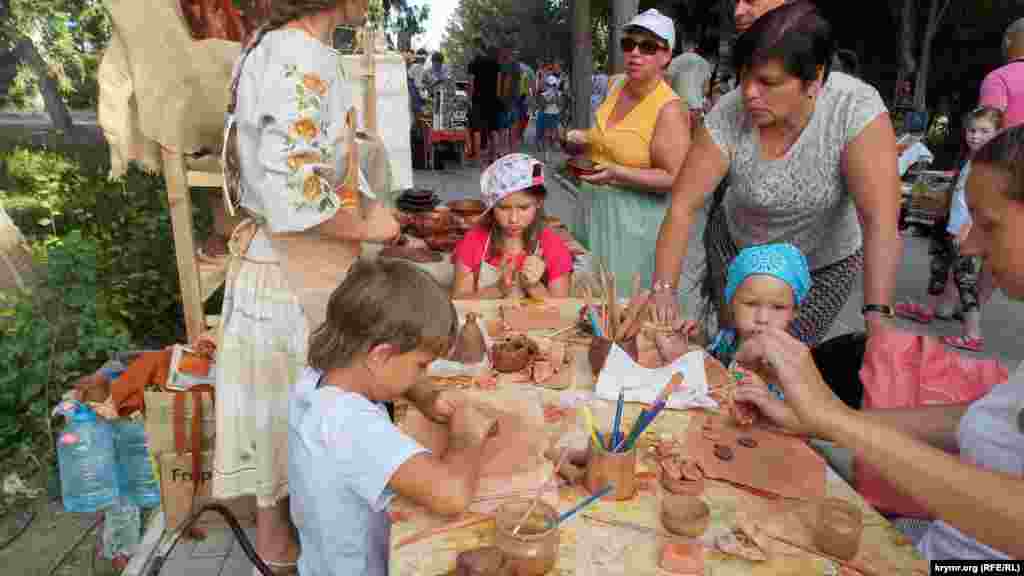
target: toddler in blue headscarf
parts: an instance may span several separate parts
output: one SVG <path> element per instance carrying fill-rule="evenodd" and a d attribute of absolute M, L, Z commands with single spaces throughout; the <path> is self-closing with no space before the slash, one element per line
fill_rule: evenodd
<path fill-rule="evenodd" d="M 708 352 L 727 366 L 731 364 L 736 352 L 744 339 L 749 338 L 770 327 L 788 329 L 795 318 L 798 306 L 806 297 L 812 284 L 806 258 L 799 249 L 789 243 L 777 243 L 747 247 L 740 251 L 728 268 L 724 298 L 731 312 L 733 326 L 722 329 L 708 347 Z M 769 383 L 769 387 L 781 397 L 781 390 Z"/>

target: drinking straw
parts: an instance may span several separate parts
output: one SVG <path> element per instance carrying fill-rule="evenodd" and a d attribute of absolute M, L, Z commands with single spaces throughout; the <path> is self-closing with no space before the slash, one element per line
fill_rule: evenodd
<path fill-rule="evenodd" d="M 611 444 L 618 442 L 619 431 L 624 403 L 624 389 L 620 389 L 618 396 L 616 410 L 613 422 L 611 436 Z M 614 446 L 609 446 L 613 450 L 614 452 Z"/>
<path fill-rule="evenodd" d="M 571 509 L 561 514 L 553 525 L 557 526 L 577 513 L 582 509 L 596 501 L 612 491 L 614 488 L 614 484 L 610 483 L 600 490 L 583 500 Z"/>

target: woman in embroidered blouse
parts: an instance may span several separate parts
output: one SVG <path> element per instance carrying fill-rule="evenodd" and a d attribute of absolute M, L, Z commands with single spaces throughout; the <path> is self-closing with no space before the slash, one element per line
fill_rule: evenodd
<path fill-rule="evenodd" d="M 825 336 L 848 298 L 858 274 L 864 269 L 865 316 L 869 331 L 881 326 L 891 303 L 893 281 L 901 253 L 896 224 L 900 198 L 895 135 L 885 107 L 875 88 L 847 75 L 828 71 L 833 49 L 830 28 L 809 1 L 784 4 L 760 17 L 739 39 L 733 51 L 734 67 L 740 72 L 741 87 L 723 97 L 697 131 L 694 144 L 673 186 L 671 207 L 657 239 L 657 264 L 653 282 L 659 320 L 671 323 L 678 314 L 677 285 L 695 214 L 726 174 L 730 182 L 721 210 L 712 210 L 705 234 L 709 235 L 705 296 L 718 312 L 720 325 L 730 324 L 721 302 L 727 263 L 745 246 L 786 241 L 798 247 L 808 259 L 814 284 L 790 330 L 809 346 Z"/>
<path fill-rule="evenodd" d="M 289 522 L 288 496 L 287 411 L 289 390 L 305 364 L 308 333 L 323 321 L 328 297 L 360 253 L 361 242 L 388 242 L 400 239 L 400 227 L 391 210 L 376 204 L 353 210 L 350 187 L 336 187 L 345 171 L 345 116 L 353 104 L 350 81 L 344 76 L 337 53 L 331 48 L 332 34 L 338 25 L 357 25 L 364 20 L 367 0 L 277 0 L 268 21 L 246 45 L 235 68 L 225 150 L 225 179 L 228 192 L 260 226 L 244 254 L 237 256 L 225 292 L 222 320 L 224 328 L 218 356 L 216 453 L 213 468 L 213 495 L 221 499 L 254 494 L 258 503 L 256 549 L 261 557 L 279 567 L 293 566 L 298 552 Z M 358 175 L 359 189 L 369 194 L 364 178 Z"/>
<path fill-rule="evenodd" d="M 572 129 L 566 136 L 570 142 L 586 146 L 588 158 L 598 165 L 596 174 L 581 177 L 573 234 L 615 274 L 618 294 L 628 294 L 634 272 L 650 278 L 654 270 L 654 245 L 658 228 L 668 208 L 668 192 L 689 147 L 689 120 L 679 98 L 664 80 L 664 72 L 671 60 L 675 36 L 674 21 L 652 8 L 636 16 L 626 25 L 620 47 L 625 53 L 625 79 L 615 78 L 607 96 L 597 111 L 595 127 L 585 132 Z"/>

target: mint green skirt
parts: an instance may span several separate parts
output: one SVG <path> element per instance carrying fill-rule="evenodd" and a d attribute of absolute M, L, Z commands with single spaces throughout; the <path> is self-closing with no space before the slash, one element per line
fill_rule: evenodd
<path fill-rule="evenodd" d="M 669 205 L 669 196 L 649 193 L 629 188 L 606 185 L 597 186 L 578 180 L 576 189 L 578 193 L 572 232 L 575 237 L 591 252 L 596 260 L 602 262 L 615 276 L 617 293 L 621 296 L 629 295 L 632 289 L 632 278 L 635 273 L 641 274 L 642 286 L 649 287 L 653 276 L 655 264 L 655 246 L 661 224 Z"/>

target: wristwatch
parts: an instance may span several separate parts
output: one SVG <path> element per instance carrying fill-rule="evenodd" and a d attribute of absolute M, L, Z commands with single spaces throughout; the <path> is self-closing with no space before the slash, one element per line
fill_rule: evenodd
<path fill-rule="evenodd" d="M 895 315 L 893 307 L 889 305 L 871 304 L 867 304 L 862 307 L 861 311 L 862 315 L 872 312 L 877 313 L 885 317 L 890 318 L 894 317 Z"/>

